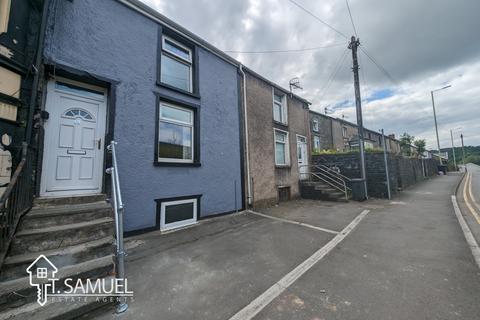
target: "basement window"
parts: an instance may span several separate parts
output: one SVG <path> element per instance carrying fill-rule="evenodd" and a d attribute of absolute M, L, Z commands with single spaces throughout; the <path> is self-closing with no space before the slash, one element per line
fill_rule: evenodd
<path fill-rule="evenodd" d="M 198 198 L 193 198 L 191 199 L 186 199 L 171 201 L 160 202 L 160 229 L 164 231 L 173 229 L 183 227 L 197 223 L 197 214 Z"/>

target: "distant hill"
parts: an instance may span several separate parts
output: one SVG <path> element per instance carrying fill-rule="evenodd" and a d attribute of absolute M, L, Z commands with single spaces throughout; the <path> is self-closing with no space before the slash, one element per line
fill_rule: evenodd
<path fill-rule="evenodd" d="M 480 146 L 466 146 L 464 147 L 465 153 L 465 163 L 476 163 L 474 164 L 480 165 Z M 459 165 L 463 163 L 462 148 L 460 147 L 455 147 L 455 152 L 457 163 Z M 449 164 L 453 166 L 453 157 L 452 148 L 442 148 L 441 151 L 444 152 L 448 152 Z"/>

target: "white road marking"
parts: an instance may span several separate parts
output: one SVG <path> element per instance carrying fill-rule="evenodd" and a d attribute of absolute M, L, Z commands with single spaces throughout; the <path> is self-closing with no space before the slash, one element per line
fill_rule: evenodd
<path fill-rule="evenodd" d="M 361 221 L 371 210 L 364 210 L 347 226 L 324 246 L 317 251 L 294 269 L 287 274 L 263 293 L 242 309 L 229 319 L 231 320 L 249 320 L 254 317 L 277 297 L 324 257 L 342 241 Z"/>
<path fill-rule="evenodd" d="M 272 216 L 253 211 L 249 210 L 248 212 L 252 214 L 270 219 L 279 221 L 292 224 L 301 226 L 321 231 L 333 234 L 337 235 L 340 232 L 332 230 L 324 228 L 323 228 L 308 224 L 291 220 L 286 219 Z"/>
<path fill-rule="evenodd" d="M 480 268 L 480 248 L 474 237 L 463 216 L 462 215 L 458 205 L 457 200 L 455 195 L 451 196 L 455 213 L 463 232 L 467 242 L 471 250 L 475 260 L 479 268 Z"/>

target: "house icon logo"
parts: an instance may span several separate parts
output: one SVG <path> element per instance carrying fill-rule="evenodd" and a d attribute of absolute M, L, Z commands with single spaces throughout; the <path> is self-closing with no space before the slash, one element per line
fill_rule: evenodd
<path fill-rule="evenodd" d="M 59 280 L 55 276 L 59 269 L 44 255 L 40 255 L 37 259 L 32 262 L 26 270 L 29 275 L 30 285 L 37 287 L 37 302 L 42 306 L 46 305 L 47 300 L 48 292 L 55 293 L 55 281 Z"/>

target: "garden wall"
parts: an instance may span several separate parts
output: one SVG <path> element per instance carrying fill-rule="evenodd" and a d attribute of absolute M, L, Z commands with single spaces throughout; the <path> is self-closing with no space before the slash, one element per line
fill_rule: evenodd
<path fill-rule="evenodd" d="M 389 170 L 391 192 L 393 194 L 414 184 L 429 177 L 437 174 L 437 162 L 432 159 L 413 159 L 391 154 L 387 154 L 387 158 Z M 365 155 L 367 182 L 368 193 L 370 197 L 383 198 L 388 198 L 386 183 L 386 177 L 383 153 L 366 153 Z M 350 178 L 360 178 L 360 167 L 359 154 L 332 154 L 316 155 L 312 156 L 312 164 L 322 164 L 331 167 L 339 168 L 340 173 Z"/>

